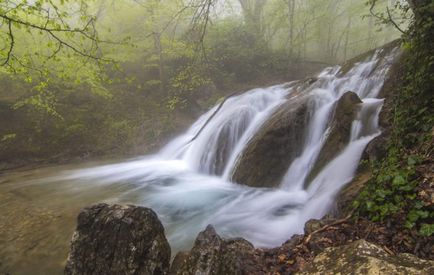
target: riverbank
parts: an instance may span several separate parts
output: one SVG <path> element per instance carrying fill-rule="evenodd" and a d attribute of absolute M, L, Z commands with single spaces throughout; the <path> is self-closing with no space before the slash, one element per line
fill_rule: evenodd
<path fill-rule="evenodd" d="M 177 253 L 170 265 L 170 246 L 165 237 L 164 229 L 156 214 L 151 209 L 134 206 L 98 204 L 83 209 L 78 217 L 78 224 L 71 243 L 71 249 L 65 269 L 65 274 L 85 273 L 92 270 L 100 274 L 116 273 L 123 274 L 219 274 L 334 274 L 342 273 L 367 274 L 431 274 L 434 270 L 434 261 L 423 260 L 410 254 L 399 254 L 389 248 L 389 244 L 378 243 L 387 233 L 389 237 L 397 232 L 382 230 L 368 221 L 351 224 L 350 216 L 337 220 L 312 220 L 305 225 L 305 235 L 296 235 L 279 247 L 272 249 L 256 248 L 243 238 L 227 239 L 220 237 L 214 228 L 210 225 L 198 235 L 191 250 Z"/>

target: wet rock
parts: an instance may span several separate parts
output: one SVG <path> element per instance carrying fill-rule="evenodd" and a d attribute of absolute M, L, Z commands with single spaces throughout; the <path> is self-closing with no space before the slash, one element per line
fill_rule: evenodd
<path fill-rule="evenodd" d="M 180 251 L 182 252 L 178 252 L 172 262 L 170 269 L 170 274 L 175 274 L 181 269 L 188 259 L 189 255 L 189 252 L 187 251 Z"/>
<path fill-rule="evenodd" d="M 301 91 L 303 91 L 311 85 L 318 81 L 318 77 L 314 76 L 310 76 L 312 77 L 307 77 L 301 80 L 296 81 L 296 83 L 294 86 L 294 82 L 287 83 L 282 87 L 285 89 L 295 88 L 295 95 L 299 95 Z M 289 94 L 289 98 L 293 96 L 293 94 L 291 94 L 290 96 Z"/>
<path fill-rule="evenodd" d="M 300 155 L 304 142 L 305 129 L 309 119 L 308 108 L 308 97 L 304 95 L 300 95 L 283 104 L 267 122 L 257 133 L 247 145 L 243 153 L 238 161 L 232 177 L 232 181 L 242 184 L 254 187 L 277 187 L 280 183 L 291 162 Z"/>
<path fill-rule="evenodd" d="M 386 44 L 381 47 L 382 50 L 378 53 L 379 62 L 381 62 L 377 65 L 382 67 L 383 63 L 387 63 L 391 62 L 396 63 L 396 61 L 400 57 L 394 57 L 397 59 L 393 60 L 390 60 L 384 57 L 386 57 L 393 51 L 400 48 L 402 41 L 401 39 L 396 39 Z M 341 68 L 339 72 L 339 76 L 345 75 L 347 73 L 354 67 L 357 63 L 365 61 L 367 58 L 371 57 L 375 54 L 378 49 L 373 49 L 369 51 L 368 51 L 346 61 L 342 64 L 341 63 Z M 380 95 L 380 99 L 381 98 L 385 96 Z"/>
<path fill-rule="evenodd" d="M 323 227 L 324 225 L 324 223 L 320 220 L 315 219 L 311 219 L 305 223 L 304 230 L 305 234 L 309 234 Z"/>
<path fill-rule="evenodd" d="M 347 245 L 327 248 L 325 251 L 316 256 L 310 264 L 306 265 L 298 274 L 381 274 L 387 275 L 398 274 L 434 274 L 434 262 L 420 259 L 410 254 L 404 254 L 392 255 L 387 253 L 383 248 L 363 240 L 359 240 Z"/>
<path fill-rule="evenodd" d="M 218 275 L 223 274 L 258 274 L 261 270 L 260 258 L 251 243 L 243 239 L 224 240 L 216 233 L 213 227 L 209 225 L 205 230 L 199 234 L 195 242 L 194 246 L 190 252 L 181 252 L 177 255 L 171 268 L 170 274 L 199 274 L 203 275 L 212 274 Z"/>
<path fill-rule="evenodd" d="M 385 157 L 386 155 L 387 149 L 386 151 L 387 146 L 388 136 L 383 129 L 383 133 L 379 136 L 375 138 L 370 142 L 368 144 L 364 151 L 361 159 L 365 161 L 374 161 L 379 160 Z"/>
<path fill-rule="evenodd" d="M 156 214 L 151 209 L 135 206 L 129 206 L 98 204 L 82 210 L 78 217 L 78 225 L 71 242 L 71 249 L 65 269 L 65 274 L 166 274 L 169 268 L 170 256 L 170 247 L 164 235 L 164 229 Z"/>
<path fill-rule="evenodd" d="M 357 105 L 363 102 L 354 92 L 347 92 L 337 101 L 334 114 L 329 126 L 328 136 L 311 171 L 308 175 L 305 182 L 305 187 L 308 187 L 311 182 L 327 164 L 335 158 L 347 145 L 350 139 L 352 122 L 356 118 L 358 111 Z"/>
<path fill-rule="evenodd" d="M 240 139 L 242 135 L 249 125 L 248 122 L 252 115 L 251 110 L 247 108 L 243 110 L 239 110 L 238 117 L 229 123 L 224 126 L 217 136 L 217 146 L 214 145 L 214 141 L 209 143 L 206 152 L 203 156 L 202 163 L 208 163 L 210 158 L 215 160 L 212 165 L 207 172 L 214 175 L 222 175 L 226 166 L 230 156 L 236 144 L 236 141 Z M 236 125 L 236 129 L 234 132 L 234 125 Z"/>
<path fill-rule="evenodd" d="M 338 194 L 335 201 L 335 205 L 330 213 L 333 217 L 342 218 L 346 216 L 351 212 L 352 208 L 352 204 L 371 178 L 372 174 L 369 169 L 362 170 L 364 171 L 359 171 L 352 181 L 345 186 Z"/>

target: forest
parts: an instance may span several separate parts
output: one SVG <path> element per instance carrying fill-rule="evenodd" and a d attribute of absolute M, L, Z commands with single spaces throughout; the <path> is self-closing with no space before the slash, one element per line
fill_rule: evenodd
<path fill-rule="evenodd" d="M 264 1 L 130 1 L 1 1 L 1 68 L 0 111 L 2 118 L 0 150 L 4 167 L 21 165 L 24 159 L 32 162 L 69 160 L 73 158 L 93 158 L 104 155 L 136 155 L 147 152 L 163 142 L 181 125 L 186 126 L 204 110 L 228 93 L 249 88 L 303 78 L 329 65 L 337 64 L 399 37 L 400 33 L 392 24 L 380 24 L 370 13 L 370 4 L 362 1 L 311 0 L 307 1 L 278 0 Z M 384 1 L 375 5 L 373 13 L 383 12 Z"/>
<path fill-rule="evenodd" d="M 0 274 L 281 274 L 434 274 L 434 1 L 428 0 L 0 0 Z"/>

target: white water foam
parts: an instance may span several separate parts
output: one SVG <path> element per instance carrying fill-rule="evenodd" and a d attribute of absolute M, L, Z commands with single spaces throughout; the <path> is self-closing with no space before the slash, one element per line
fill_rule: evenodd
<path fill-rule="evenodd" d="M 305 222 L 312 218 L 319 218 L 329 210 L 339 189 L 352 179 L 365 146 L 380 133 L 378 117 L 383 101 L 377 98 L 394 54 L 381 59 L 378 52 L 363 63 L 356 64 L 348 73 L 342 73 L 340 67 L 328 68 L 318 75 L 318 80 L 301 92 L 310 95 L 309 113 L 313 116 L 306 130 L 306 136 L 301 155 L 290 164 L 280 188 L 252 188 L 230 182 L 230 177 L 237 159 L 250 140 L 273 113 L 296 90 L 297 82 L 288 84 L 252 90 L 241 95 L 229 98 L 196 138 L 192 139 L 216 110 L 216 106 L 202 116 L 182 135 L 174 139 L 157 154 L 120 163 L 64 172 L 50 179 L 60 184 L 65 183 L 77 192 L 89 192 L 90 188 L 119 188 L 119 194 L 113 197 L 109 202 L 132 203 L 154 208 L 166 228 L 166 233 L 174 251 L 189 248 L 197 234 L 209 224 L 213 224 L 223 237 L 243 237 L 258 246 L 269 247 L 279 245 L 295 233 L 301 233 Z M 336 101 L 347 91 L 354 91 L 363 101 L 357 119 L 353 122 L 350 141 L 346 148 L 319 173 L 306 190 L 303 187 L 304 180 L 313 166 L 329 132 L 328 126 Z"/>

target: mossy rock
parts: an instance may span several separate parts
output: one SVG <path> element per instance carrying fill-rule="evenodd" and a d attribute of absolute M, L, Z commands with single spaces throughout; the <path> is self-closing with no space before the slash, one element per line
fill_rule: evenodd
<path fill-rule="evenodd" d="M 316 256 L 311 263 L 298 273 L 304 275 L 317 274 L 325 275 L 330 274 L 377 274 L 391 275 L 400 274 L 434 274 L 434 262 L 420 259 L 415 256 L 408 254 L 389 255 L 383 248 L 363 240 L 359 240 L 347 245 L 328 248 L 323 252 Z"/>
<path fill-rule="evenodd" d="M 171 250 L 164 234 L 164 229 L 156 214 L 151 209 L 138 206 L 107 205 L 102 203 L 83 209 L 78 216 L 78 225 L 71 242 L 71 249 L 65 269 L 65 274 L 147 274 L 166 274 L 169 270 Z"/>

